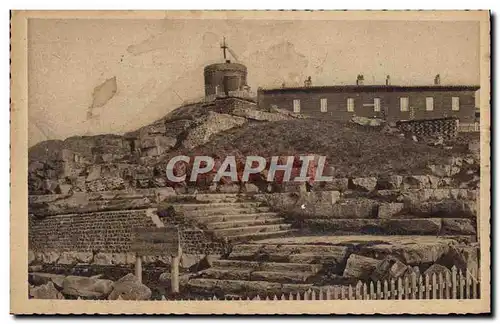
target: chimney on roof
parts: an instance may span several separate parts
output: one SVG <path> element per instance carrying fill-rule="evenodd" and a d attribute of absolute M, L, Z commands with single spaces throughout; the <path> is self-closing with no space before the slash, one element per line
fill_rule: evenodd
<path fill-rule="evenodd" d="M 437 74 L 434 79 L 434 85 L 440 85 L 440 74 Z"/>
<path fill-rule="evenodd" d="M 304 87 L 310 87 L 312 84 L 312 80 L 310 75 L 304 82 Z"/>
<path fill-rule="evenodd" d="M 356 85 L 364 85 L 364 76 L 362 75 L 358 75 L 356 81 Z"/>
<path fill-rule="evenodd" d="M 386 85 L 390 85 L 391 84 L 390 79 L 390 75 L 387 75 L 386 78 L 385 83 Z"/>

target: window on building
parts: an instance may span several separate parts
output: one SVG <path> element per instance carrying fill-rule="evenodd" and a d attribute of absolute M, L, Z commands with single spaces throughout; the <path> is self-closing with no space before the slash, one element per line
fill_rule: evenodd
<path fill-rule="evenodd" d="M 400 111 L 408 111 L 409 109 L 409 98 L 407 97 L 401 97 L 400 100 Z"/>
<path fill-rule="evenodd" d="M 327 99 L 325 98 L 321 98 L 320 101 L 320 111 L 323 112 L 327 112 Z"/>
<path fill-rule="evenodd" d="M 296 113 L 300 113 L 300 100 L 298 99 L 294 99 L 293 102 L 293 112 Z"/>
<path fill-rule="evenodd" d="M 454 111 L 458 111 L 460 110 L 460 106 L 459 97 L 452 97 L 452 110 Z"/>
<path fill-rule="evenodd" d="M 348 98 L 347 101 L 347 111 L 350 112 L 354 112 L 354 98 Z"/>
<path fill-rule="evenodd" d="M 426 97 L 426 111 L 433 111 L 434 109 L 433 101 L 433 97 Z"/>
<path fill-rule="evenodd" d="M 380 98 L 374 98 L 374 110 L 375 112 L 379 112 L 381 108 L 381 102 Z"/>

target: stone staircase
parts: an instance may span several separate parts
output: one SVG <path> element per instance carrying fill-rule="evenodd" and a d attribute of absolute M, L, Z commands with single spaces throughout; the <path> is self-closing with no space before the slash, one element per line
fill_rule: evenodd
<path fill-rule="evenodd" d="M 229 243 L 245 242 L 253 240 L 285 236 L 294 232 L 291 224 L 285 223 L 283 218 L 279 217 L 278 213 L 272 212 L 271 208 L 258 201 L 253 200 L 249 197 L 245 197 L 235 194 L 199 194 L 194 196 L 189 196 L 196 201 L 174 203 L 171 205 L 174 209 L 188 219 L 193 221 L 199 226 L 216 237 Z"/>
<path fill-rule="evenodd" d="M 319 288 L 320 285 L 341 285 L 352 282 L 351 269 L 345 269 L 350 255 L 361 258 L 380 260 L 389 255 L 402 259 L 407 266 L 429 266 L 449 251 L 451 245 L 476 243 L 476 209 L 471 205 L 472 197 L 463 196 L 453 201 L 453 205 L 432 199 L 413 208 L 408 209 L 400 202 L 383 199 L 360 199 L 350 198 L 339 200 L 324 218 L 313 212 L 311 216 L 295 222 L 288 220 L 298 232 L 294 237 L 274 238 L 265 239 L 254 233 L 244 234 L 246 229 L 263 227 L 272 228 L 271 233 L 281 233 L 272 226 L 283 226 L 284 220 L 273 213 L 261 209 L 259 213 L 250 212 L 254 208 L 268 208 L 256 203 L 244 202 L 234 202 L 234 206 L 214 205 L 207 215 L 201 216 L 194 207 L 188 207 L 194 217 L 211 220 L 207 227 L 219 234 L 223 233 L 231 238 L 240 233 L 245 238 L 252 238 L 253 240 L 236 240 L 229 255 L 212 263 L 212 267 L 201 272 L 197 277 L 190 280 L 188 284 L 193 291 L 220 293 L 226 295 L 249 296 L 295 292 Z M 235 208 L 248 211 L 237 215 L 233 213 L 221 214 L 214 210 Z M 266 225 L 261 225 L 253 215 L 260 215 L 260 220 Z M 290 233 L 290 227 L 286 226 L 286 231 Z"/>
<path fill-rule="evenodd" d="M 201 293 L 211 292 L 217 294 L 240 296 L 249 296 L 287 293 L 291 292 L 304 291 L 313 287 L 311 280 L 323 269 L 323 265 L 314 258 L 323 256 L 329 259 L 339 254 L 335 246 L 331 250 L 322 246 L 306 245 L 301 246 L 291 245 L 278 245 L 274 244 L 264 245 L 250 243 L 234 245 L 232 253 L 226 258 L 214 261 L 212 267 L 201 272 L 198 277 L 189 281 L 189 289 Z M 294 254 L 298 258 L 289 258 L 291 252 L 295 251 L 304 253 Z M 258 249 L 263 249 L 268 252 L 259 253 Z"/>

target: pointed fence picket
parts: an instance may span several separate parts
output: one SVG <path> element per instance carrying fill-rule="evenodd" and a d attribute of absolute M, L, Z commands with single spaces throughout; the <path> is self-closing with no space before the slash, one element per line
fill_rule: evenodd
<path fill-rule="evenodd" d="M 413 272 L 408 276 L 402 278 L 379 281 L 362 282 L 360 281 L 355 285 L 311 288 L 307 290 L 299 292 L 294 292 L 280 293 L 268 295 L 257 295 L 253 297 L 230 296 L 222 297 L 213 296 L 206 298 L 199 297 L 193 298 L 185 298 L 184 300 L 253 300 L 258 301 L 263 300 L 268 301 L 291 300 L 408 300 L 435 299 L 475 299 L 480 298 L 479 294 L 480 288 L 477 269 L 458 269 L 454 266 L 450 272 L 421 276 Z M 169 298 L 161 295 L 161 300 L 183 300 L 179 298 Z"/>

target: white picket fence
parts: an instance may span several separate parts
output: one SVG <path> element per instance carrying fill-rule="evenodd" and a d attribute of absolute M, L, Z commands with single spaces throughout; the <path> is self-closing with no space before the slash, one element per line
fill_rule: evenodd
<path fill-rule="evenodd" d="M 263 296 L 246 297 L 232 296 L 221 298 L 215 296 L 203 298 L 185 299 L 183 300 L 418 300 L 441 299 L 475 299 L 479 298 L 479 281 L 477 275 L 478 271 L 474 269 L 465 271 L 465 274 L 453 267 L 451 273 L 450 272 L 421 276 L 417 276 L 414 272 L 409 276 L 402 278 L 365 283 L 360 281 L 356 285 L 342 286 L 336 286 L 328 288 L 324 287 L 318 287 L 301 292 L 293 292 Z M 169 298 L 162 297 L 163 301 Z"/>

